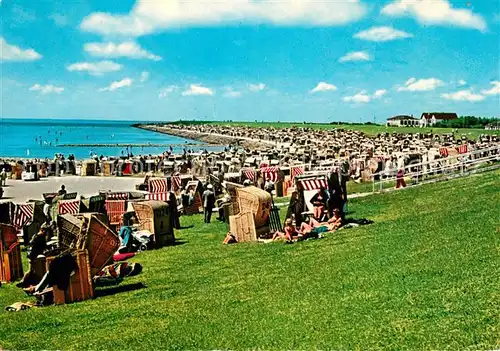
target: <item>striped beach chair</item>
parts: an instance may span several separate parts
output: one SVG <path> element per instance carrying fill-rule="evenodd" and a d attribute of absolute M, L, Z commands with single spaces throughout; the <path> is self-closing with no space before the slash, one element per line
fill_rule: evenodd
<path fill-rule="evenodd" d="M 80 211 L 80 200 L 75 199 L 73 200 L 60 200 L 58 203 L 58 213 L 59 215 L 70 214 L 75 215 L 79 213 Z"/>
<path fill-rule="evenodd" d="M 308 211 L 305 213 L 313 213 L 314 207 L 310 202 L 313 196 L 317 193 L 318 189 L 322 187 L 326 189 L 328 188 L 328 184 L 326 179 L 324 175 L 314 176 L 301 178 L 297 178 L 297 183 L 302 187 L 303 191 L 304 204 L 306 205 Z"/>
<path fill-rule="evenodd" d="M 127 201 L 125 200 L 106 200 L 105 204 L 106 212 L 108 216 L 109 220 L 109 224 L 117 226 L 121 226 L 122 222 L 122 217 L 125 212 L 126 212 L 127 206 Z"/>
<path fill-rule="evenodd" d="M 167 202 L 169 197 L 167 179 L 165 178 L 149 178 L 148 183 L 148 194 L 144 197 L 148 200 L 156 200 L 163 201 Z"/>
<path fill-rule="evenodd" d="M 277 167 L 262 167 L 260 170 L 263 177 L 265 181 L 271 181 L 274 183 L 276 183 L 278 181 L 279 177 L 279 168 Z"/>
<path fill-rule="evenodd" d="M 22 230 L 23 226 L 33 219 L 34 215 L 34 203 L 27 203 L 25 204 L 20 204 L 16 205 L 16 206 L 13 219 L 13 224 L 15 228 L 19 231 Z"/>

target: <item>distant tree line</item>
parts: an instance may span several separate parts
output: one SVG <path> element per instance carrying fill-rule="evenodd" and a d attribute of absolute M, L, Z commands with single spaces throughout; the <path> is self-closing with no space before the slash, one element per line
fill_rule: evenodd
<path fill-rule="evenodd" d="M 454 120 L 445 120 L 437 123 L 434 127 L 451 128 L 467 128 L 484 129 L 486 125 L 500 123 L 500 119 L 492 117 L 484 117 L 466 116 L 462 116 Z"/>

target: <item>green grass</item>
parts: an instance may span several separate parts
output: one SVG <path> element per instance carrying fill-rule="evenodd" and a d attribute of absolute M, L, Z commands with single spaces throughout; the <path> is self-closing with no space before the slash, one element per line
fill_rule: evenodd
<path fill-rule="evenodd" d="M 144 253 L 135 259 L 144 265 L 144 273 L 121 283 L 125 285 L 142 282 L 147 288 L 102 297 L 81 303 L 37 309 L 18 313 L 0 312 L 0 348 L 9 349 L 299 349 L 498 349 L 500 345 L 500 292 L 499 237 L 500 171 L 352 200 L 349 205 L 352 217 L 373 219 L 374 224 L 331 234 L 324 239 L 287 245 L 282 243 L 221 245 L 227 227 L 219 222 L 203 226 L 200 215 L 181 219 L 183 225 L 193 224 L 194 228 L 180 231 L 175 235 L 184 244 Z M 11 284 L 0 287 L 1 306 L 29 299 Z"/>
<path fill-rule="evenodd" d="M 316 123 L 286 122 L 203 122 L 195 121 L 191 122 L 187 121 L 182 121 L 181 124 L 206 124 L 221 125 L 240 126 L 256 128 L 267 128 L 271 127 L 278 128 L 289 128 L 294 126 L 301 127 L 305 127 L 317 129 L 338 129 L 353 130 L 363 132 L 369 135 L 376 135 L 380 133 L 394 133 L 426 133 L 443 134 L 452 133 L 453 129 L 451 128 L 429 128 L 407 127 L 387 127 L 384 125 L 347 124 L 336 125 Z M 483 134 L 500 135 L 499 131 L 486 130 L 482 129 L 458 129 L 458 133 L 455 134 L 459 137 L 465 135 L 470 139 L 476 139 L 479 135 Z"/>

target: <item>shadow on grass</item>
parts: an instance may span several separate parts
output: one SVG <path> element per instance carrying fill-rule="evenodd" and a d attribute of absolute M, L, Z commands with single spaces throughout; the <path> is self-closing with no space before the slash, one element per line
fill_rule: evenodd
<path fill-rule="evenodd" d="M 173 246 L 183 245 L 187 243 L 189 242 L 186 240 L 180 240 L 176 239 Z"/>
<path fill-rule="evenodd" d="M 142 283 L 133 283 L 135 284 L 130 284 L 115 286 L 116 287 L 97 289 L 95 292 L 95 298 L 109 296 L 121 293 L 133 291 L 138 290 L 145 288 L 147 288 L 147 286 Z"/>
<path fill-rule="evenodd" d="M 188 226 L 181 226 L 179 229 L 179 230 L 190 229 L 194 228 L 194 225 L 190 225 Z"/>

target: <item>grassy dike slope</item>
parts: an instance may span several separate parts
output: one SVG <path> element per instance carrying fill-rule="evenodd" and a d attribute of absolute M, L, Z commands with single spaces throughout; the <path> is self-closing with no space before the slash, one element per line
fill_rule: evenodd
<path fill-rule="evenodd" d="M 221 122 L 212 121 L 208 122 L 198 121 L 179 121 L 172 124 L 196 125 L 201 124 L 208 124 L 226 126 L 238 126 L 256 128 L 290 128 L 294 126 L 302 128 L 325 129 L 341 129 L 358 131 L 374 136 L 380 133 L 424 133 L 445 134 L 453 132 L 454 128 L 438 128 L 430 127 L 426 128 L 414 127 L 388 127 L 384 125 L 364 124 L 341 124 L 284 122 Z M 477 139 L 481 134 L 500 135 L 499 131 L 480 129 L 464 128 L 455 133 L 457 138 L 465 134 L 469 139 Z"/>
<path fill-rule="evenodd" d="M 378 349 L 498 349 L 500 345 L 499 303 L 500 299 L 499 236 L 500 175 L 498 171 L 463 179 L 437 183 L 401 191 L 351 200 L 351 216 L 358 218 L 366 217 L 376 221 L 372 225 L 336 232 L 323 239 L 288 245 L 282 243 L 221 245 L 227 227 L 219 222 L 203 226 L 201 215 L 182 219 L 182 225 L 195 225 L 176 233 L 181 245 L 143 253 L 135 259 L 144 265 L 143 274 L 122 282 L 122 288 L 141 282 L 145 288 L 104 296 L 83 303 L 38 309 L 17 313 L 0 312 L 0 349 L 233 349 L 252 348 L 275 349 Z M 0 299 L 2 306 L 27 298 L 10 284 L 0 287 Z"/>

